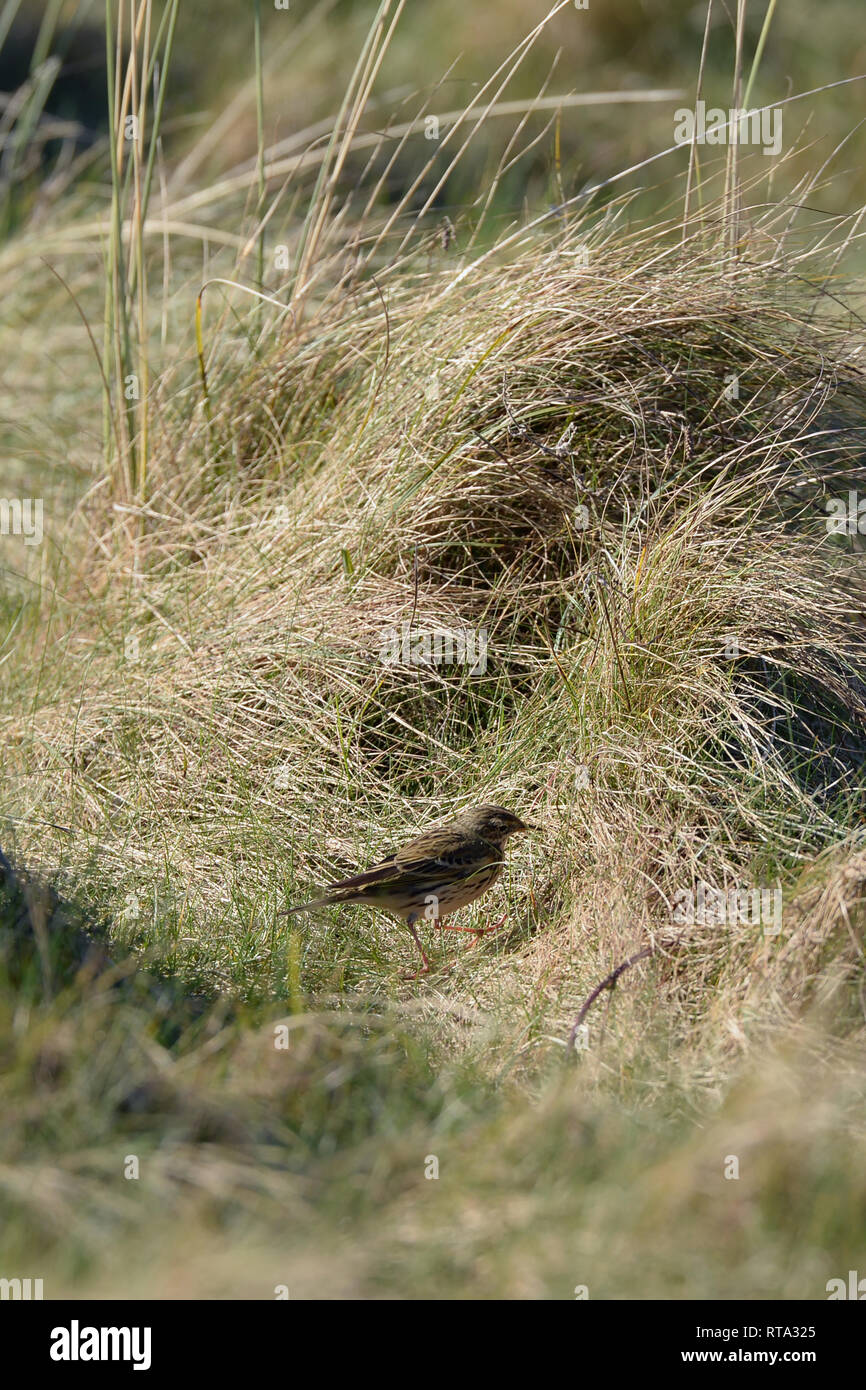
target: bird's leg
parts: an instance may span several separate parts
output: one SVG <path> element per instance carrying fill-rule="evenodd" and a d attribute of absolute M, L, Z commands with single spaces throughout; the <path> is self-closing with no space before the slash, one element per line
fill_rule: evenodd
<path fill-rule="evenodd" d="M 443 929 L 468 933 L 473 935 L 475 939 L 469 943 L 470 947 L 477 944 L 483 936 L 492 932 L 498 929 L 504 924 L 507 919 L 507 913 L 504 913 L 498 921 L 485 927 L 467 927 L 447 925 Z"/>
<path fill-rule="evenodd" d="M 504 924 L 507 919 L 507 913 L 504 913 L 500 919 L 491 925 L 485 926 L 486 927 L 446 925 L 443 929 L 468 933 L 479 937 L 489 933 L 498 929 Z"/>
<path fill-rule="evenodd" d="M 507 921 L 507 912 L 505 912 L 496 922 L 483 928 L 477 930 L 474 941 L 469 943 L 470 947 L 478 944 L 484 936 L 498 930 Z"/>
<path fill-rule="evenodd" d="M 428 973 L 430 969 L 429 961 L 415 927 L 416 916 L 414 914 L 407 917 L 407 926 L 415 942 L 422 957 L 423 963 L 423 968 L 410 978 L 416 978 L 422 974 Z"/>
<path fill-rule="evenodd" d="M 508 913 L 504 912 L 500 918 L 494 923 L 482 929 L 480 934 L 486 934 L 494 931 L 502 927 L 507 920 Z"/>

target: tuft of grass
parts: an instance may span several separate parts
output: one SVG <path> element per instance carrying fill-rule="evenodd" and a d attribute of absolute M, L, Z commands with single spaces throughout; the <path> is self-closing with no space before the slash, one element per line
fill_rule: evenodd
<path fill-rule="evenodd" d="M 110 447 L 27 602 L 11 606 L 0 666 L 5 769 L 0 946 L 3 1262 L 41 1261 L 52 1291 L 175 1293 L 264 1297 L 286 1282 L 299 1294 L 566 1297 L 586 1283 L 593 1297 L 816 1297 L 852 1262 L 866 1204 L 859 1153 L 863 1066 L 863 769 L 866 752 L 865 591 L 857 536 L 828 529 L 827 503 L 863 487 L 866 404 L 859 322 L 833 278 L 858 233 L 855 218 L 829 247 L 805 245 L 740 159 L 700 170 L 700 208 L 674 205 L 653 225 L 630 218 L 630 199 L 543 211 L 497 233 L 479 216 L 434 230 L 411 182 L 393 207 L 379 203 L 381 142 L 360 200 L 341 202 L 395 15 L 381 5 L 328 142 L 292 167 L 307 201 L 287 208 L 263 143 L 264 61 L 257 65 L 257 159 L 202 189 L 160 190 L 161 225 L 223 219 L 226 246 L 203 266 L 163 253 L 162 367 L 151 373 L 157 333 L 146 212 L 159 141 L 121 161 L 113 139 L 106 345 L 111 380 L 141 359 L 150 382 L 141 411 L 123 415 L 111 386 Z M 509 803 L 541 828 L 510 854 L 508 874 L 467 922 L 507 909 L 507 924 L 472 949 L 431 942 L 439 970 L 419 984 L 401 978 L 415 948 L 399 926 L 352 908 L 284 919 L 281 909 L 453 810 L 487 798 Z M 147 112 L 144 78 L 171 44 L 172 7 L 152 47 L 142 0 L 125 72 L 116 63 L 114 116 Z M 685 918 L 677 905 L 703 889 L 781 894 L 781 917 Z M 578 1004 L 620 959 L 649 943 L 656 949 L 591 1015 L 584 1051 L 564 1047 Z M 265 229 L 291 251 L 286 278 L 268 284 L 261 258 Z M 447 634 L 451 656 L 470 640 L 476 659 L 395 660 Z M 518 45 L 483 93 L 495 103 L 532 45 Z M 98 276 L 69 285 L 86 320 Z M 744 70 L 745 5 L 738 8 L 737 86 Z"/>

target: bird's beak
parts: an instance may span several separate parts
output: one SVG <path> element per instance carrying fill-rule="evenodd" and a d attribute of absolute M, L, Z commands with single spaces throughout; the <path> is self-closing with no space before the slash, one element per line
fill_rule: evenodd
<path fill-rule="evenodd" d="M 520 830 L 525 832 L 536 831 L 540 828 L 533 823 L 521 822 Z"/>

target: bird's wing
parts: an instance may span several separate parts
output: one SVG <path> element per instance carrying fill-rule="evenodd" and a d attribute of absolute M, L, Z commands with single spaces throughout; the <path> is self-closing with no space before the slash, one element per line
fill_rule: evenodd
<path fill-rule="evenodd" d="M 433 832 L 421 836 L 400 849 L 394 857 L 394 866 L 400 874 L 422 877 L 429 872 L 440 873 L 444 869 L 460 877 L 463 870 L 476 871 L 480 864 L 498 861 L 502 857 L 498 848 L 480 837 L 469 838 L 444 832 Z"/>
<path fill-rule="evenodd" d="M 361 888 L 378 883 L 395 876 L 395 856 L 392 855 L 371 868 L 353 876 L 340 880 L 328 885 L 327 892 L 331 892 Z"/>
<path fill-rule="evenodd" d="M 408 876 L 414 880 L 431 874 L 439 878 L 444 870 L 458 877 L 476 872 L 481 864 L 499 862 L 502 858 L 501 852 L 496 846 L 480 837 L 469 838 L 448 832 L 426 832 L 368 870 L 328 885 L 327 894 L 360 890 L 388 881 L 401 882 Z"/>

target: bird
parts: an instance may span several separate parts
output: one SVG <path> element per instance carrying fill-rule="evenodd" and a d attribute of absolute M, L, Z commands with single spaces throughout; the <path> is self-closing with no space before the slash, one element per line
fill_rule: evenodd
<path fill-rule="evenodd" d="M 431 920 L 440 928 L 442 919 L 475 901 L 495 883 L 503 870 L 505 845 L 511 835 L 536 829 L 502 806 L 486 804 L 465 810 L 452 820 L 428 829 L 367 870 L 328 885 L 320 896 L 288 909 L 289 914 L 337 904 L 361 904 L 396 915 L 405 921 L 424 962 L 420 975 L 429 972 L 430 964 L 415 926 L 419 919 Z M 448 927 L 450 931 L 472 929 Z"/>

